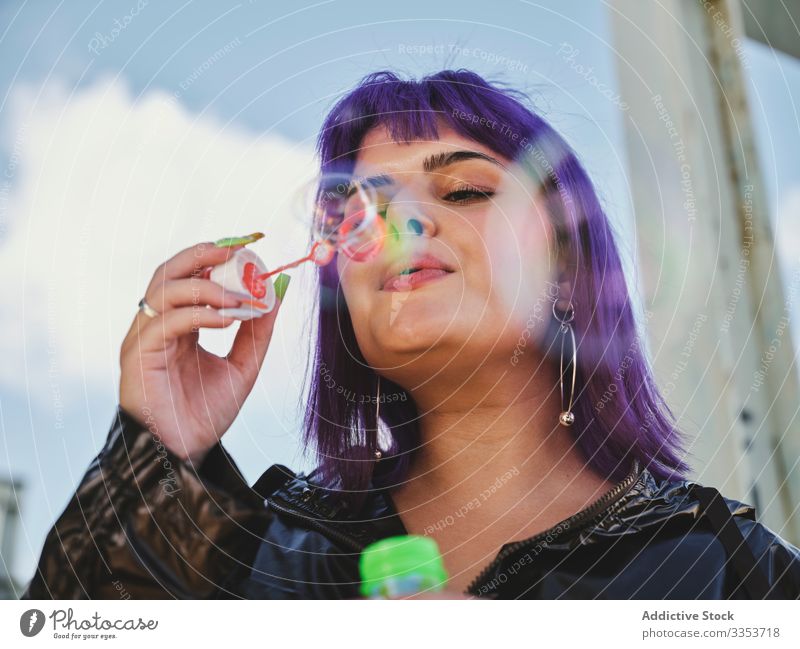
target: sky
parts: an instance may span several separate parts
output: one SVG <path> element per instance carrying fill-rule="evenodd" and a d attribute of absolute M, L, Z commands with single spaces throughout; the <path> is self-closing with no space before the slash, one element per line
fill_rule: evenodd
<path fill-rule="evenodd" d="M 319 2 L 163 2 L 133 0 L 113 3 L 4 2 L 0 7 L 0 166 L 0 305 L 0 475 L 12 475 L 21 485 L 22 524 L 11 571 L 21 583 L 30 579 L 45 535 L 105 439 L 117 401 L 119 346 L 155 266 L 190 243 L 259 230 L 269 235 L 258 247 L 259 256 L 279 263 L 303 254 L 304 226 L 287 207 L 287 194 L 314 171 L 313 145 L 322 120 L 336 98 L 366 74 L 385 67 L 416 76 L 447 67 L 465 67 L 528 92 L 540 112 L 574 145 L 598 188 L 604 206 L 621 231 L 630 232 L 631 215 L 621 111 L 575 70 L 576 62 L 592 69 L 593 78 L 613 90 L 616 81 L 606 9 L 600 0 L 484 3 L 406 1 L 401 3 Z M 299 445 L 299 406 L 310 323 L 309 275 L 296 270 L 258 384 L 224 441 L 251 483 L 273 462 L 308 469 Z M 800 207 L 796 96 L 800 87 L 800 65 L 784 56 L 777 62 L 768 48 L 748 43 L 760 154 L 770 192 L 771 212 L 781 230 L 785 274 L 795 267 L 788 251 L 800 249 L 800 230 L 788 222 Z M 214 351 L 223 352 L 233 332 L 213 332 L 201 340 Z"/>

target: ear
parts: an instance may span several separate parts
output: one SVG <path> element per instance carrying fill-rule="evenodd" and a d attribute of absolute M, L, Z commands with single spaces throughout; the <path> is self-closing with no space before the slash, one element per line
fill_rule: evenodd
<path fill-rule="evenodd" d="M 555 307 L 557 312 L 562 313 L 568 311 L 571 301 L 571 283 L 568 279 L 559 283 L 559 297 L 557 298 Z"/>
<path fill-rule="evenodd" d="M 556 311 L 562 313 L 567 311 L 572 300 L 572 290 L 574 275 L 574 269 L 567 264 L 561 259 L 558 263 L 558 277 L 557 281 L 558 287 L 558 294 L 555 305 Z M 574 308 L 574 301 L 572 303 Z"/>

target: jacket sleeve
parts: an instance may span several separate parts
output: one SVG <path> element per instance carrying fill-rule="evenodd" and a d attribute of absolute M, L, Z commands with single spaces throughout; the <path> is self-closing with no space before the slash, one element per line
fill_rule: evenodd
<path fill-rule="evenodd" d="M 206 456 L 198 470 L 170 453 L 156 433 L 152 433 L 119 407 L 105 445 L 89 467 L 66 508 L 47 535 L 36 573 L 23 595 L 23 599 L 144 598 L 197 598 L 238 596 L 230 590 L 235 576 L 247 572 L 271 516 L 259 496 L 248 486 L 232 459 L 219 443 Z"/>
<path fill-rule="evenodd" d="M 737 522 L 769 584 L 770 596 L 779 599 L 800 599 L 800 549 L 779 535 L 762 523 L 737 517 Z"/>

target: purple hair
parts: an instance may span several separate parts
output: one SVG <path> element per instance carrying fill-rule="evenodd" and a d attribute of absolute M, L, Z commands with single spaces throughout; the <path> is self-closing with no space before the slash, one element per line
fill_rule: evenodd
<path fill-rule="evenodd" d="M 438 139 L 437 122 L 441 121 L 458 133 L 522 165 L 544 188 L 548 212 L 556 232 L 556 253 L 574 273 L 572 301 L 578 360 L 573 432 L 588 463 L 609 480 L 620 481 L 628 472 L 634 457 L 658 479 L 684 479 L 690 467 L 682 461 L 684 442 L 673 415 L 657 387 L 643 349 L 612 229 L 599 203 L 594 186 L 568 143 L 526 104 L 525 94 L 487 81 L 470 70 L 446 70 L 417 80 L 404 80 L 388 70 L 370 74 L 336 103 L 325 120 L 317 142 L 322 171 L 352 171 L 364 136 L 376 126 L 385 126 L 394 140 Z M 391 448 L 383 449 L 384 457 L 377 465 L 374 459 L 378 444 L 375 399 L 378 377 L 361 355 L 340 285 L 335 261 L 319 268 L 318 330 L 304 423 L 304 441 L 315 449 L 322 482 L 355 507 L 359 507 L 371 480 L 378 487 L 401 483 L 420 444 L 419 414 L 411 396 L 401 400 L 381 400 L 380 417 L 391 433 Z M 400 386 L 382 376 L 380 394 L 407 394 Z M 558 324 L 551 318 L 548 332 L 557 332 Z M 508 129 L 486 127 L 494 122 L 507 125 Z"/>

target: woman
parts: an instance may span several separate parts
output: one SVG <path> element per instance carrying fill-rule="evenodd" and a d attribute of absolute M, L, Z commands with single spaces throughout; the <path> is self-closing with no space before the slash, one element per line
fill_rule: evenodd
<path fill-rule="evenodd" d="M 222 309 L 239 306 L 238 298 L 197 277 L 199 269 L 223 262 L 231 250 L 202 244 L 181 252 L 157 269 L 121 350 L 120 406 L 107 441 L 47 539 L 28 597 L 357 597 L 359 551 L 371 541 L 406 532 L 433 537 L 443 553 L 450 593 L 493 598 L 797 598 L 800 594 L 800 551 L 755 520 L 755 509 L 688 480 L 683 441 L 653 379 L 641 346 L 616 244 L 591 183 L 570 147 L 518 94 L 462 69 L 407 82 L 386 71 L 370 75 L 332 108 L 318 140 L 322 172 L 350 173 L 377 193 L 387 243 L 377 255 L 356 262 L 344 253 L 320 269 L 319 322 L 305 430 L 320 462 L 308 476 L 275 464 L 250 488 L 219 442 L 251 389 L 265 356 L 278 310 L 241 324 L 228 358 L 212 356 L 197 345 L 197 327 L 226 327 L 235 320 Z M 378 420 L 389 440 L 379 445 Z"/>

